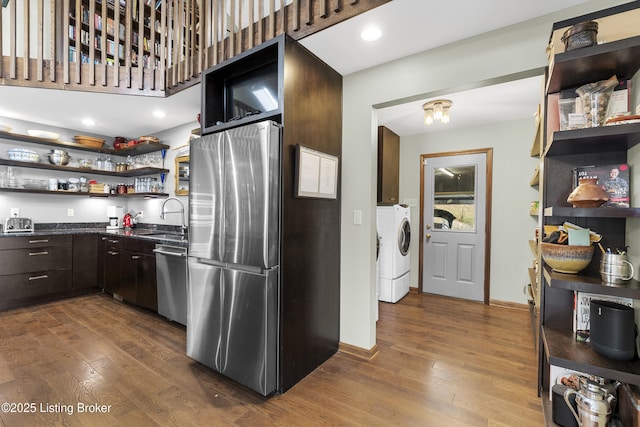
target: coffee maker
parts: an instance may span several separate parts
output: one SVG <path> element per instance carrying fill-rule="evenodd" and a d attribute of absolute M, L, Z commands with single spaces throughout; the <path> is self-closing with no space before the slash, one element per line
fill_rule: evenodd
<path fill-rule="evenodd" d="M 108 206 L 107 211 L 108 223 L 106 229 L 109 230 L 117 230 L 123 228 L 122 219 L 124 212 L 124 208 L 121 206 Z"/>

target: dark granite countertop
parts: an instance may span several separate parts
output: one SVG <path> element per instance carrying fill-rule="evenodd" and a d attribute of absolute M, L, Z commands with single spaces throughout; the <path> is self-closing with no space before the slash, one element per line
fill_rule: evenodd
<path fill-rule="evenodd" d="M 128 229 L 106 230 L 106 223 L 36 223 L 33 232 L 26 232 L 8 233 L 0 232 L 0 239 L 5 237 L 30 236 L 57 235 L 90 234 L 111 235 L 154 241 L 158 243 L 184 247 L 188 246 L 188 236 L 180 233 L 179 227 L 153 224 L 141 224 L 133 228 Z"/>

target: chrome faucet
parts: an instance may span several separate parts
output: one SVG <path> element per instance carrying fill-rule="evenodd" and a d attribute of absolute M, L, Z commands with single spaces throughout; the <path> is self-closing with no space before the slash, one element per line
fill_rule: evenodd
<path fill-rule="evenodd" d="M 170 197 L 163 202 L 160 218 L 164 220 L 166 218 L 166 214 L 173 213 L 181 213 L 181 234 L 184 235 L 187 228 L 185 224 L 184 207 L 183 203 L 178 199 L 174 197 Z M 167 203 L 172 200 L 177 201 L 180 205 L 180 211 L 165 211 L 165 207 Z"/>

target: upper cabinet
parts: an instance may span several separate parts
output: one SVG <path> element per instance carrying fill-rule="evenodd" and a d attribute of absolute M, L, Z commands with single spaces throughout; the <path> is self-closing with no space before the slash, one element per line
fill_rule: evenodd
<path fill-rule="evenodd" d="M 378 163 L 377 186 L 377 203 L 380 205 L 393 205 L 399 203 L 399 173 L 400 151 L 400 137 L 389 129 L 383 126 L 378 126 Z"/>
<path fill-rule="evenodd" d="M 203 72 L 202 78 L 203 92 L 201 120 L 203 135 L 241 125 L 268 119 L 281 123 L 284 91 L 284 49 L 287 38 L 280 36 Z"/>

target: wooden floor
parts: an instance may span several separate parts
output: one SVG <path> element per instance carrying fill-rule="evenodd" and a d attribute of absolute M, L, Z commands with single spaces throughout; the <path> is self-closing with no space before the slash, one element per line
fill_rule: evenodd
<path fill-rule="evenodd" d="M 298 426 L 318 425 L 417 426 L 540 426 L 544 424 L 536 387 L 536 360 L 527 312 L 517 310 L 412 293 L 396 304 L 382 304 L 378 324 L 378 357 L 371 362 L 361 361 L 342 353 L 337 354 L 285 394 L 265 399 L 185 357 L 185 329 L 160 318 L 116 302 L 104 295 L 93 295 L 35 307 L 0 313 L 0 401 L 12 404 L 9 408 L 23 413 L 9 412 L 4 404 L 0 413 L 0 422 L 6 426 L 44 426 L 48 425 L 91 426 L 174 426 L 267 425 Z"/>

